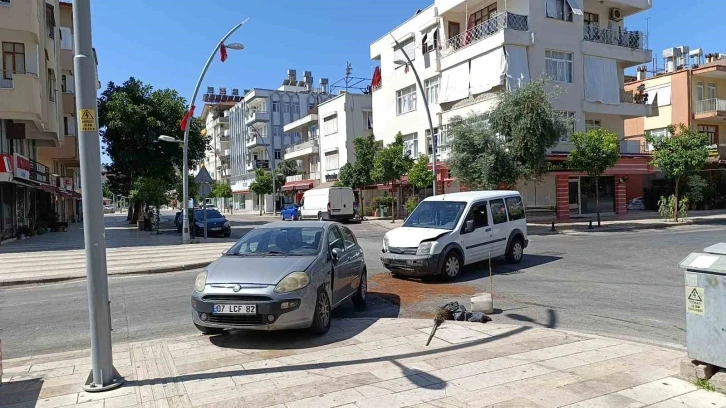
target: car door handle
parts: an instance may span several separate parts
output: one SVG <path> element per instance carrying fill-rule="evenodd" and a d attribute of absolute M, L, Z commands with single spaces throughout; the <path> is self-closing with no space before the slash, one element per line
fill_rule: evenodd
<path fill-rule="evenodd" d="M 491 232 L 492 229 L 491 228 L 487 228 L 486 227 L 485 232 Z"/>

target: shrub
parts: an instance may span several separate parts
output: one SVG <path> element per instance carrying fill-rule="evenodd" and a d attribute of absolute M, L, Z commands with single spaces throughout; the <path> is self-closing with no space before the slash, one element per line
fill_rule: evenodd
<path fill-rule="evenodd" d="M 414 196 L 412 196 L 406 201 L 405 205 L 405 209 L 407 213 L 407 214 L 411 214 L 414 210 L 418 204 L 418 198 Z"/>

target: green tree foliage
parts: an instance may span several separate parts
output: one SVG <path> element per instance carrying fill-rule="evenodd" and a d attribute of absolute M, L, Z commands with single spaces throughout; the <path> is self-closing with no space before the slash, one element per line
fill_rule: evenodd
<path fill-rule="evenodd" d="M 432 170 L 428 168 L 429 162 L 428 156 L 421 154 L 408 172 L 408 177 L 409 183 L 418 189 L 422 189 L 432 187 L 434 179 Z"/>
<path fill-rule="evenodd" d="M 599 214 L 599 178 L 607 169 L 615 166 L 620 158 L 620 150 L 617 135 L 609 130 L 599 128 L 592 129 L 585 133 L 576 133 L 571 137 L 571 141 L 574 146 L 568 157 L 568 165 L 574 170 L 580 172 L 584 172 L 593 177 L 595 181 L 596 201 L 596 207 Z"/>
<path fill-rule="evenodd" d="M 120 85 L 110 81 L 98 100 L 98 116 L 101 138 L 105 145 L 105 150 L 112 161 L 107 173 L 111 190 L 118 194 L 129 195 L 131 189 L 136 187 L 136 179 L 143 177 L 155 178 L 171 185 L 175 180 L 177 170 L 182 168 L 182 149 L 181 144 L 157 142 L 158 135 L 167 135 L 183 140 L 183 132 L 178 124 L 187 110 L 186 102 L 174 89 L 156 89 L 132 77 Z M 189 144 L 189 160 L 190 168 L 195 168 L 203 158 L 210 138 L 201 136 L 202 122 L 196 119 L 191 121 Z M 133 222 L 137 215 L 132 215 Z"/>
<path fill-rule="evenodd" d="M 400 179 L 403 175 L 407 174 L 413 165 L 413 159 L 404 152 L 403 138 L 400 132 L 396 136 L 395 141 L 379 151 L 375 158 L 374 163 L 372 176 L 375 181 L 385 184 L 391 184 Z M 394 221 L 396 217 L 395 206 L 393 206 L 392 217 Z"/>
<path fill-rule="evenodd" d="M 536 178 L 548 171 L 547 150 L 555 146 L 561 136 L 567 134 L 572 126 L 571 122 L 551 105 L 551 98 L 558 93 L 558 89 L 548 93 L 546 80 L 539 78 L 511 92 L 501 93 L 499 103 L 490 111 L 483 114 L 473 114 L 465 119 L 455 118 L 449 123 L 448 131 L 452 141 L 452 150 L 449 165 L 451 170 L 463 183 L 471 188 L 484 189 L 498 188 L 501 184 L 514 185 L 519 178 L 530 179 Z"/>
<path fill-rule="evenodd" d="M 665 176 L 674 181 L 675 185 L 674 201 L 672 205 L 674 209 L 674 220 L 677 221 L 681 206 L 679 202 L 679 189 L 681 181 L 702 169 L 705 165 L 708 155 L 708 136 L 681 124 L 677 127 L 669 126 L 668 131 L 671 136 L 655 137 L 651 135 L 646 135 L 647 142 L 653 146 L 653 150 L 651 164 L 660 170 Z"/>
<path fill-rule="evenodd" d="M 281 187 L 285 185 L 287 177 L 296 175 L 300 174 L 300 170 L 297 165 L 297 161 L 292 159 L 284 160 L 278 162 L 277 168 L 275 174 L 276 174 L 275 185 L 277 191 L 280 191 Z"/>
<path fill-rule="evenodd" d="M 374 183 L 372 172 L 374 166 L 375 158 L 380 148 L 380 145 L 373 134 L 366 136 L 356 137 L 353 141 L 354 150 L 356 159 L 353 163 L 347 163 L 339 170 L 339 182 L 337 184 L 355 189 L 363 188 Z M 363 209 L 362 194 L 359 197 L 361 201 L 359 208 Z"/>
<path fill-rule="evenodd" d="M 102 186 L 102 193 L 104 198 L 113 198 L 113 194 L 107 183 L 103 183 Z"/>
<path fill-rule="evenodd" d="M 215 181 L 211 190 L 213 197 L 220 198 L 229 198 L 233 196 L 231 186 L 227 182 L 223 181 Z"/>
<path fill-rule="evenodd" d="M 260 200 L 260 215 L 262 215 L 263 209 L 264 195 L 273 193 L 272 184 L 272 173 L 263 169 L 255 169 L 255 181 L 251 183 L 249 189 L 254 193 L 258 195 Z"/>
<path fill-rule="evenodd" d="M 188 177 L 188 197 L 196 201 L 200 201 L 199 185 L 193 177 Z M 177 176 L 177 179 L 175 183 L 175 197 L 178 203 L 179 203 L 179 207 L 183 209 L 183 181 L 181 176 Z"/>
<path fill-rule="evenodd" d="M 134 184 L 134 188 L 131 192 L 131 197 L 135 202 L 142 203 L 149 205 L 157 206 L 165 204 L 169 201 L 169 193 L 171 185 L 163 180 L 150 177 L 139 177 Z"/>

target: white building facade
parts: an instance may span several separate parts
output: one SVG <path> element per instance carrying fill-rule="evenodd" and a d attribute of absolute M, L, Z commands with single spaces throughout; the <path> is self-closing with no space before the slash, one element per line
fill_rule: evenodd
<path fill-rule="evenodd" d="M 260 198 L 250 191 L 249 187 L 254 181 L 256 168 L 272 169 L 276 167 L 278 162 L 284 158 L 285 148 L 301 142 L 303 136 L 298 132 L 284 132 L 284 126 L 305 116 L 320 103 L 332 97 L 327 93 L 328 80 L 323 77 L 320 81 L 320 88 L 314 88 L 312 73 L 305 70 L 302 80 L 298 82 L 295 70 L 288 70 L 287 77 L 278 89 L 255 88 L 244 92 L 243 100 L 229 110 L 230 132 L 230 182 L 234 196 L 232 202 L 235 210 L 242 211 L 246 210 L 259 211 Z M 273 212 L 273 196 L 267 195 L 263 200 L 264 212 Z"/>
<path fill-rule="evenodd" d="M 439 160 L 446 160 L 449 141 L 445 129 L 451 118 L 489 110 L 497 103 L 497 95 L 533 78 L 547 76 L 564 91 L 553 101 L 554 106 L 574 119 L 574 131 L 583 131 L 591 127 L 605 127 L 624 139 L 624 119 L 648 115 L 649 105 L 635 103 L 632 93 L 623 92 L 624 69 L 651 62 L 652 53 L 647 47 L 646 33 L 625 27 L 624 18 L 651 8 L 651 0 L 438 0 L 370 45 L 370 57 L 380 62 L 380 80 L 373 82 L 374 134 L 387 145 L 401 131 L 411 154 L 430 154 L 432 150 L 427 118 L 413 72 L 396 62 L 405 59 L 401 50 L 396 49 L 394 37 L 410 57 L 423 82 L 438 139 Z M 556 206 L 561 199 L 556 193 L 555 175 L 550 174 L 537 186 L 520 186 L 528 206 Z M 459 184 L 444 173 L 437 175 L 442 191 L 458 191 Z M 565 156 L 572 149 L 568 133 L 551 152 Z"/>

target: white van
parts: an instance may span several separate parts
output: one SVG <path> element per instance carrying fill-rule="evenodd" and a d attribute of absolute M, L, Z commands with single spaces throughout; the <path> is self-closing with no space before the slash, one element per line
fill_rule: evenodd
<path fill-rule="evenodd" d="M 510 262 L 517 263 L 521 261 L 524 249 L 528 246 L 526 218 L 522 199 L 518 191 L 473 191 L 433 196 L 423 200 L 408 217 L 402 226 L 386 233 L 383 239 L 383 253 L 381 260 L 384 266 L 396 275 L 413 276 L 439 275 L 446 279 L 455 279 L 464 267 L 462 266 L 504 255 Z"/>
<path fill-rule="evenodd" d="M 301 218 L 306 219 L 331 220 L 347 221 L 354 219 L 354 197 L 353 190 L 349 187 L 331 187 L 307 190 L 304 194 L 300 208 Z"/>

